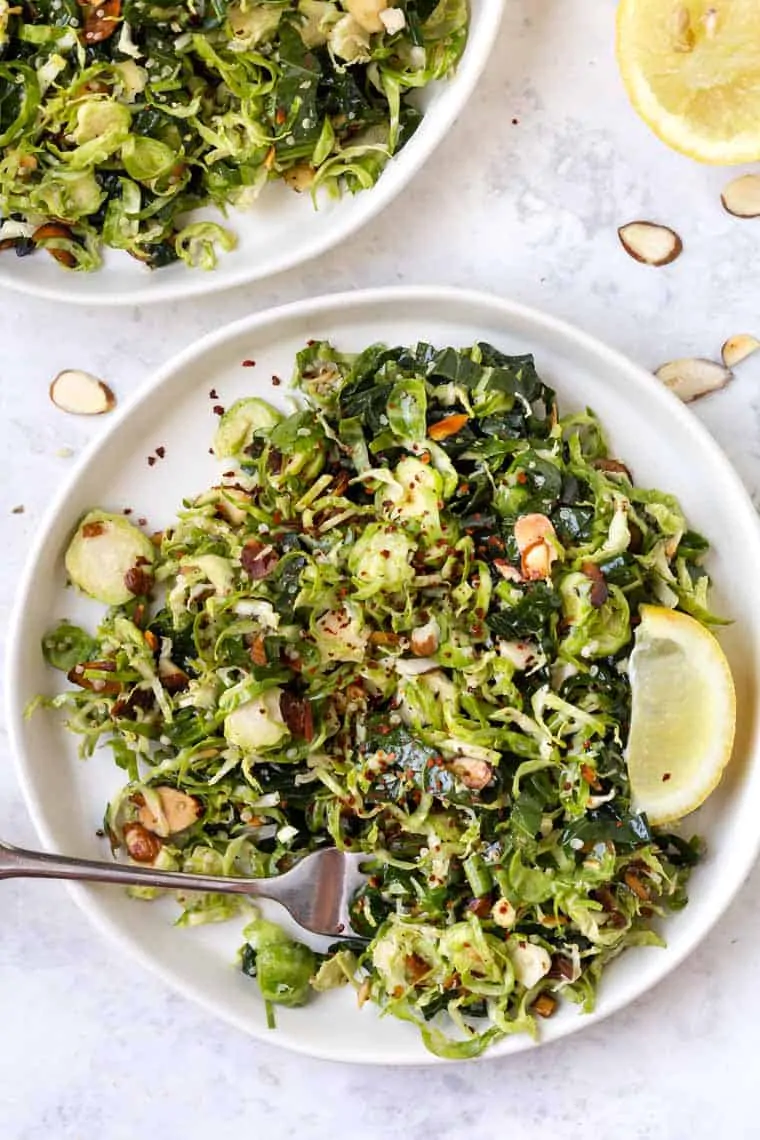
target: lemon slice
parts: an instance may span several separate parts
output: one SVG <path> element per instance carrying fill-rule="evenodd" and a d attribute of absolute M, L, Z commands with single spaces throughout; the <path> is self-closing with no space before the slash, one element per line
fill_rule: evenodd
<path fill-rule="evenodd" d="M 716 638 L 693 617 L 661 607 L 645 605 L 640 608 L 641 622 L 636 631 L 635 646 L 631 656 L 632 716 L 626 759 L 635 809 L 646 812 L 651 823 L 658 825 L 674 821 L 698 808 L 717 785 L 730 758 L 735 734 L 736 709 L 735 690 L 728 662 Z"/>
<path fill-rule="evenodd" d="M 702 162 L 721 164 L 747 163 L 760 159 L 760 5 L 757 0 L 620 0 L 617 21 L 617 55 L 624 83 L 635 109 L 660 138 L 670 146 Z"/>

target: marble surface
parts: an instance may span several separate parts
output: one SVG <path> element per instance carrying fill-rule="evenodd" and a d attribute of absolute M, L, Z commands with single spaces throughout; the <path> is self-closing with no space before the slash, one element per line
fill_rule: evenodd
<path fill-rule="evenodd" d="M 507 15 L 484 80 L 448 139 L 398 202 L 344 248 L 269 282 L 210 300 L 141 310 L 85 311 L 4 294 L 0 301 L 0 437 L 5 458 L 0 490 L 0 629 L 4 629 L 25 552 L 51 493 L 101 423 L 64 416 L 47 399 L 48 382 L 62 367 L 82 367 L 106 378 L 123 401 L 145 381 L 152 370 L 198 334 L 254 310 L 314 293 L 401 282 L 463 284 L 516 298 L 578 323 L 651 368 L 684 354 L 715 355 L 728 335 L 759 330 L 756 301 L 760 224 L 730 219 L 718 202 L 727 171 L 702 168 L 662 148 L 630 111 L 621 90 L 612 53 L 614 5 L 608 0 L 507 0 Z M 760 995 L 755 965 L 760 926 L 760 873 L 755 871 L 719 927 L 674 976 L 628 1010 L 564 1043 L 504 1061 L 423 1071 L 368 1070 L 306 1060 L 251 1040 L 214 1021 L 101 941 L 60 886 L 7 882 L 0 889 L 0 1134 L 4 1140 L 130 1140 L 148 1134 L 172 1140 L 235 1140 L 244 1135 L 320 1140 L 352 1134 L 371 1140 L 403 1134 L 411 1140 L 506 1137 L 510 1140 L 568 1140 L 625 1136 L 633 1140 L 706 1140 L 720 1133 L 741 1140 L 758 1137 L 755 1064 Z M 760 359 L 744 364 L 731 388 L 694 408 L 734 462 L 756 501 L 760 495 Z M 630 261 L 618 245 L 617 226 L 636 217 L 661 220 L 680 231 L 686 252 L 673 266 L 656 271 Z M 3 739 L 0 772 L 0 835 L 23 845 L 35 843 Z"/>

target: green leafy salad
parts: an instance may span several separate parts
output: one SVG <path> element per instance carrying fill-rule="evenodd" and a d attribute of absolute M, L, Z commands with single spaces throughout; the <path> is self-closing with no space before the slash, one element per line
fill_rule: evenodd
<path fill-rule="evenodd" d="M 467 0 L 223 0 L 109 0 L 87 3 L 77 0 L 0 0 L 0 248 L 23 256 L 42 247 L 69 270 L 92 270 L 99 266 L 104 247 L 125 251 L 152 268 L 181 259 L 191 265 L 212 269 L 218 251 L 234 248 L 235 234 L 215 222 L 187 218 L 198 206 L 249 208 L 269 179 L 283 178 L 295 190 L 357 191 L 373 187 L 388 159 L 406 143 L 422 116 L 409 97 L 414 90 L 451 74 L 465 46 L 468 24 Z"/>
<path fill-rule="evenodd" d="M 369 879 L 352 902 L 352 938 L 319 955 L 259 918 L 247 927 L 240 961 L 269 1001 L 296 1005 L 335 985 L 355 986 L 359 1000 L 418 1026 L 429 1049 L 445 1057 L 472 1057 L 509 1033 L 530 1031 L 565 998 L 590 1011 L 604 966 L 629 945 L 662 945 L 657 921 L 686 902 L 685 886 L 700 843 L 656 830 L 632 806 L 624 756 L 632 702 L 627 667 L 640 604 L 654 602 L 708 621 L 705 540 L 689 529 L 675 497 L 635 486 L 625 465 L 610 456 L 593 413 L 559 416 L 554 394 L 538 377 L 531 355 L 509 357 L 484 342 L 465 349 L 372 345 L 358 355 L 345 355 L 328 343 L 310 343 L 296 357 L 296 410 L 285 416 L 261 398 L 239 399 L 220 419 L 213 446 L 225 472 L 217 485 L 184 503 L 174 523 L 150 539 L 125 516 L 93 510 L 81 521 L 65 556 L 71 582 L 111 608 L 94 636 L 66 622 L 44 639 L 44 654 L 76 687 L 43 703 L 64 710 L 86 756 L 106 740 L 127 782 L 106 809 L 105 827 L 114 849 L 153 866 L 243 876 L 276 876 L 306 853 L 327 845 L 368 854 Z M 183 899 L 179 926 L 219 921 L 250 913 L 236 897 L 194 893 Z"/>

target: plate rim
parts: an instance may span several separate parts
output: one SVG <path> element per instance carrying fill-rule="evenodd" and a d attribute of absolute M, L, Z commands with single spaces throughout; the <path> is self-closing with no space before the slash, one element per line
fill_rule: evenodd
<path fill-rule="evenodd" d="M 475 36 L 469 37 L 454 75 L 443 81 L 447 85 L 442 97 L 451 104 L 432 124 L 414 152 L 400 150 L 391 160 L 394 170 L 403 172 L 384 182 L 383 174 L 374 186 L 361 194 L 360 203 L 350 215 L 331 230 L 320 234 L 300 248 L 268 260 L 268 268 L 258 272 L 256 259 L 226 275 L 222 261 L 215 270 L 206 272 L 199 269 L 170 283 L 159 279 L 154 286 L 142 285 L 130 291 L 119 290 L 114 292 L 95 290 L 90 294 L 70 293 L 66 287 L 70 279 L 62 269 L 60 285 L 40 284 L 0 271 L 0 285 L 18 294 L 71 305 L 99 308 L 174 302 L 185 299 L 197 299 L 270 279 L 309 262 L 339 245 L 362 229 L 396 200 L 425 165 L 451 130 L 469 102 L 485 70 L 497 40 L 507 0 L 481 0 L 482 12 L 475 26 Z M 94 271 L 94 279 L 100 279 L 103 271 Z"/>
<path fill-rule="evenodd" d="M 305 323 L 333 310 L 346 311 L 411 302 L 471 306 L 506 322 L 523 320 L 593 354 L 596 358 L 648 388 L 651 402 L 690 431 L 712 463 L 721 467 L 732 492 L 732 502 L 740 501 L 747 515 L 754 520 L 752 535 L 745 538 L 755 545 L 760 561 L 760 521 L 745 485 L 721 447 L 695 415 L 643 367 L 578 326 L 539 309 L 483 291 L 425 284 L 380 287 L 356 291 L 328 293 L 268 308 L 229 323 L 202 336 L 164 362 L 121 407 L 107 428 L 87 445 L 48 506 L 27 553 L 10 612 L 5 670 L 5 711 L 12 761 L 27 811 L 45 851 L 56 848 L 28 774 L 23 741 L 23 697 L 19 690 L 24 608 L 32 602 L 37 567 L 58 516 L 79 476 L 109 445 L 136 408 L 152 398 L 154 391 L 189 363 L 242 334 L 249 334 L 278 322 L 297 319 Z M 257 1030 L 243 1017 L 222 1006 L 199 986 L 175 973 L 143 948 L 141 944 L 98 906 L 99 889 L 67 882 L 72 897 L 96 928 L 120 949 L 163 980 L 169 987 L 254 1039 L 318 1059 L 370 1065 L 420 1066 L 449 1063 L 438 1057 L 406 1053 L 391 1061 L 384 1055 L 372 1052 L 371 1041 L 362 1057 L 347 1055 L 329 1040 L 322 1048 L 290 1038 L 286 1043 Z M 498 1044 L 477 1061 L 501 1060 L 512 1054 L 538 1048 L 600 1023 L 661 984 L 704 940 L 715 927 L 742 888 L 760 853 L 760 828 L 752 843 L 746 842 L 743 853 L 737 860 L 734 880 L 720 898 L 720 904 L 706 913 L 676 949 L 669 948 L 658 976 L 626 987 L 606 1002 L 603 1009 L 573 1020 L 567 1019 L 537 1041 L 526 1037 L 520 1048 L 500 1051 Z M 760 753 L 754 765 L 760 780 Z"/>

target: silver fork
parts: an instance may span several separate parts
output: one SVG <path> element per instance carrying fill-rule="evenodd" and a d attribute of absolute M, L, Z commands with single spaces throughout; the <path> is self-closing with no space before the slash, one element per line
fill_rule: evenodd
<path fill-rule="evenodd" d="M 0 879 L 18 877 L 62 879 L 112 884 L 146 886 L 185 891 L 211 891 L 274 900 L 283 905 L 298 925 L 313 933 L 338 937 L 358 937 L 350 927 L 349 905 L 356 890 L 366 881 L 367 875 L 361 872 L 360 865 L 371 858 L 365 854 L 344 853 L 334 848 L 325 848 L 304 857 L 290 870 L 278 876 L 257 879 L 228 877 L 157 870 L 150 867 L 79 859 L 22 849 L 0 842 Z"/>

